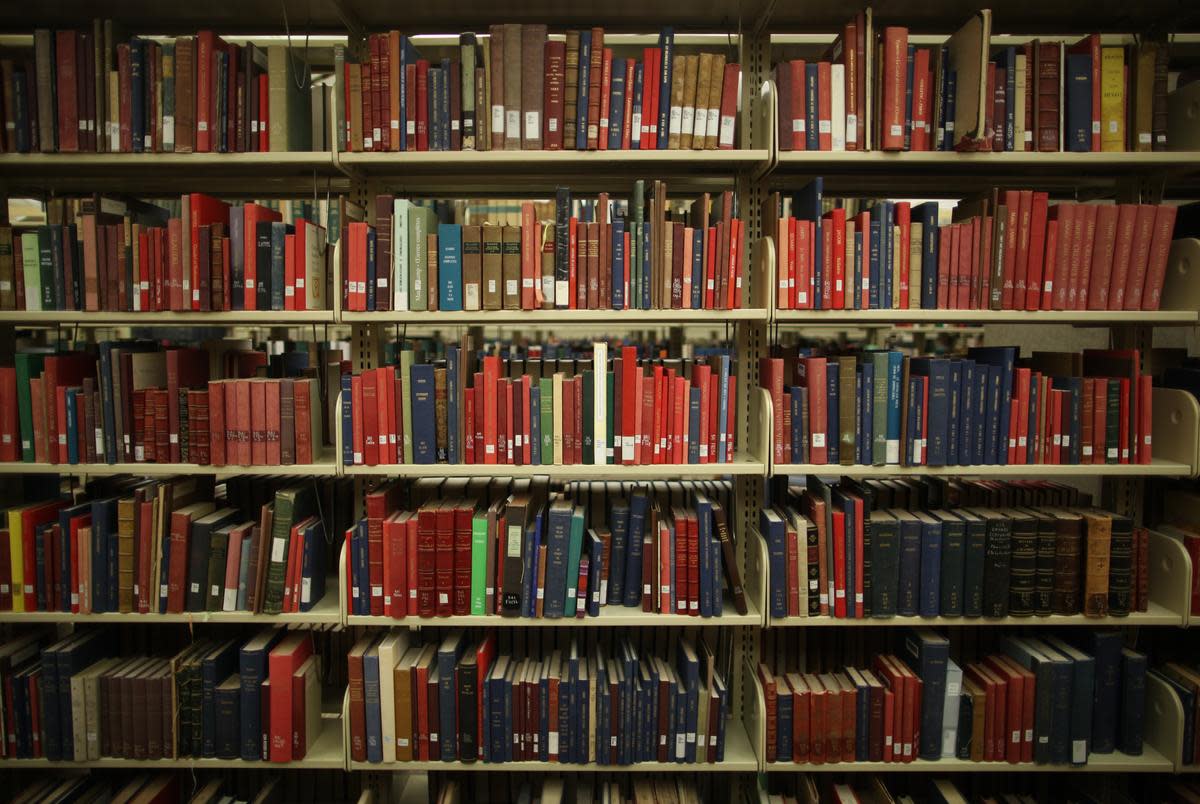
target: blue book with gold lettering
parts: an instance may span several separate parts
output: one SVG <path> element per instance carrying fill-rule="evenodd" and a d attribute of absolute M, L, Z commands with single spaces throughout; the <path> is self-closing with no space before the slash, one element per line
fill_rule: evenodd
<path fill-rule="evenodd" d="M 462 233 L 460 224 L 438 224 L 438 247 L 439 309 L 447 311 L 462 311 Z"/>
<path fill-rule="evenodd" d="M 413 431 L 413 446 L 414 464 L 431 464 L 436 462 L 436 417 L 434 391 L 434 367 L 430 364 L 414 364 L 411 368 L 411 400 Z"/>

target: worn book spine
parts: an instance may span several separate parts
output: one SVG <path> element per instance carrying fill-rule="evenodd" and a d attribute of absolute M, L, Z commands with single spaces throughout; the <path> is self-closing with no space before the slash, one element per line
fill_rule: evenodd
<path fill-rule="evenodd" d="M 1083 614 L 1092 617 L 1105 617 L 1109 612 L 1110 553 L 1112 538 L 1112 519 L 1103 515 L 1084 514 L 1085 530 L 1083 566 Z"/>

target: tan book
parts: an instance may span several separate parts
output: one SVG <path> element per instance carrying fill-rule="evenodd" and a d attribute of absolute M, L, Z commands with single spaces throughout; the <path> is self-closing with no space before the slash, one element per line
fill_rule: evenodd
<path fill-rule="evenodd" d="M 541 280 L 542 309 L 554 309 L 556 300 L 555 289 L 555 261 L 554 224 L 547 222 L 541 224 L 540 254 L 541 258 L 540 274 Z"/>
<path fill-rule="evenodd" d="M 390 132 L 389 143 L 391 151 L 398 151 L 400 143 L 399 131 L 402 103 L 400 96 L 401 40 L 399 31 L 393 30 L 388 33 L 386 46 L 388 51 L 389 69 L 389 119 L 388 123 Z"/>
<path fill-rule="evenodd" d="M 503 306 L 502 282 L 503 278 L 503 227 L 485 223 L 481 228 L 482 236 L 482 309 L 487 310 L 500 310 Z"/>
<path fill-rule="evenodd" d="M 706 129 L 704 149 L 714 149 L 718 148 L 720 121 L 720 111 L 724 81 L 726 58 L 724 54 L 716 54 L 712 61 L 707 108 L 708 119 Z M 740 102 L 736 105 L 740 106 Z"/>
<path fill-rule="evenodd" d="M 1105 617 L 1108 612 L 1110 562 L 1112 521 L 1110 517 L 1092 512 L 1082 512 L 1085 523 L 1086 533 L 1084 545 L 1084 589 L 1083 612 L 1086 617 Z"/>
<path fill-rule="evenodd" d="M 509 150 L 520 150 L 522 146 L 522 88 L 523 32 L 521 24 L 505 24 L 503 61 L 504 79 L 504 149 Z"/>
<path fill-rule="evenodd" d="M 915 309 L 920 308 L 922 285 L 922 250 L 923 224 L 915 221 L 910 223 L 910 242 L 908 291 L 909 309 Z M 852 259 L 847 262 L 848 269 L 854 264 Z M 853 247 L 848 243 L 848 251 Z"/>
<path fill-rule="evenodd" d="M 463 225 L 462 230 L 462 264 L 463 286 L 463 309 L 469 311 L 481 310 L 481 289 L 483 273 L 483 248 L 481 227 L 477 225 Z"/>
<path fill-rule="evenodd" d="M 421 656 L 431 645 L 410 647 L 400 659 L 393 671 L 395 695 L 392 712 L 394 716 L 393 731 L 395 742 L 394 751 L 397 761 L 410 761 L 414 758 L 416 748 L 413 725 L 413 708 L 412 687 L 413 671 Z"/>
<path fill-rule="evenodd" d="M 503 309 L 510 310 L 521 310 L 520 297 L 521 273 L 521 229 L 517 226 L 504 226 L 503 230 L 502 253 Z"/>
<path fill-rule="evenodd" d="M 118 611 L 122 613 L 131 613 L 134 607 L 133 596 L 135 544 L 135 521 L 137 504 L 133 497 L 118 500 Z"/>
<path fill-rule="evenodd" d="M 1161 43 L 1150 41 L 1144 41 L 1136 47 L 1135 61 L 1133 66 L 1134 74 L 1130 80 L 1133 96 L 1133 107 L 1131 119 L 1133 130 L 1130 137 L 1130 151 L 1152 151 L 1153 108 L 1156 60 Z"/>
<path fill-rule="evenodd" d="M 691 54 L 682 57 L 684 65 L 683 92 L 680 100 L 681 108 L 681 114 L 679 132 L 679 148 L 692 149 L 698 96 L 697 91 L 698 87 L 699 55 Z"/>
<path fill-rule="evenodd" d="M 963 678 L 963 690 L 972 699 L 972 712 L 971 733 L 969 747 L 971 761 L 979 762 L 983 760 L 986 713 L 986 691 L 982 688 L 972 679 Z"/>
<path fill-rule="evenodd" d="M 672 60 L 671 104 L 669 108 L 668 137 L 668 149 L 678 149 L 680 145 L 680 130 L 682 122 L 682 105 L 684 97 L 684 84 L 686 76 L 686 57 L 677 53 Z"/>
<path fill-rule="evenodd" d="M 406 629 L 392 631 L 383 638 L 379 644 L 380 707 L 383 714 L 395 712 L 395 698 L 397 691 L 395 684 L 395 669 L 400 658 L 407 652 L 410 632 Z M 384 762 L 396 761 L 394 719 L 385 716 L 381 718 L 382 728 L 382 750 Z"/>
<path fill-rule="evenodd" d="M 545 47 L 547 36 L 547 27 L 543 24 L 527 24 L 521 27 L 521 129 L 520 136 L 522 148 L 528 150 L 540 150 L 543 146 L 542 137 L 543 95 L 545 76 Z"/>
<path fill-rule="evenodd" d="M 321 707 L 320 656 L 311 654 L 300 666 L 293 675 L 293 690 L 302 690 L 304 705 L 304 717 L 303 740 L 301 744 L 293 743 L 293 759 L 298 754 L 305 758 L 320 737 L 322 724 Z M 298 724 L 293 724 L 293 732 L 298 731 Z M 230 678 L 237 679 L 236 674 Z M 385 757 L 387 756 L 385 743 Z"/>
<path fill-rule="evenodd" d="M 706 139 L 708 119 L 708 106 L 710 98 L 710 89 L 712 66 L 715 54 L 703 53 L 698 56 L 696 79 L 695 104 L 692 129 L 690 136 L 690 146 L 694 149 L 704 149 L 706 145 Z"/>
<path fill-rule="evenodd" d="M 553 374 L 552 392 L 553 396 L 553 424 L 552 437 L 553 465 L 563 465 L 563 423 L 562 419 L 563 401 L 563 385 L 564 375 L 561 371 Z"/>

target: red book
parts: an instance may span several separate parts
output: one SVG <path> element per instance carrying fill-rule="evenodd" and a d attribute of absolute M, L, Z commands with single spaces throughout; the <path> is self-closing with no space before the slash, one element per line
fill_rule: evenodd
<path fill-rule="evenodd" d="M 452 511 L 453 523 L 453 589 L 452 608 L 455 615 L 469 615 L 471 606 L 472 523 L 475 513 L 474 503 L 466 499 L 458 501 Z"/>
<path fill-rule="evenodd" d="M 910 288 L 910 263 L 911 233 L 911 206 L 909 202 L 896 202 L 895 207 L 895 220 L 898 227 L 900 236 L 898 281 L 899 291 L 899 308 L 908 310 L 910 294 L 914 291 Z M 835 241 L 835 258 L 839 247 Z M 844 242 L 840 250 L 844 254 Z"/>
<path fill-rule="evenodd" d="M 1143 310 L 1143 290 L 1146 285 L 1149 271 L 1152 242 L 1155 234 L 1156 210 L 1155 205 L 1144 204 L 1138 205 L 1133 234 L 1132 256 L 1124 293 L 1124 310 Z"/>
<path fill-rule="evenodd" d="M 1080 207 L 1084 214 L 1081 220 L 1077 215 L 1076 227 L 1079 231 L 1078 277 L 1073 274 L 1072 286 L 1068 288 L 1068 302 L 1073 304 L 1073 309 L 1082 310 L 1087 308 L 1089 289 L 1094 281 L 1092 271 L 1094 253 L 1098 245 L 1098 215 L 1101 205 L 1085 204 Z M 1072 268 L 1075 269 L 1075 253 L 1072 249 Z"/>
<path fill-rule="evenodd" d="M 628 393 L 635 387 L 637 376 L 641 370 L 637 362 L 637 348 L 632 346 L 623 346 L 621 350 L 622 366 L 622 386 L 628 391 L 622 394 L 621 404 L 622 440 L 622 464 L 633 464 L 635 460 L 635 442 L 639 435 L 636 427 L 638 398 L 632 393 Z"/>
<path fill-rule="evenodd" d="M 817 66 L 818 104 L 817 114 L 818 122 L 818 148 L 822 151 L 832 151 L 832 102 L 831 63 L 827 61 L 818 61 Z"/>
<path fill-rule="evenodd" d="M 937 275 L 937 308 L 942 309 L 950 309 L 951 296 L 950 291 L 951 265 L 952 255 L 956 253 L 953 247 L 952 237 L 958 231 L 955 225 L 939 227 L 938 234 L 939 241 Z M 864 297 L 869 290 L 864 289 Z M 867 308 L 866 303 L 862 307 Z"/>
<path fill-rule="evenodd" d="M 882 150 L 903 150 L 904 144 L 906 93 L 908 29 L 901 27 L 886 27 L 884 33 L 884 40 L 882 74 L 882 99 L 880 129 L 880 142 Z"/>
<path fill-rule="evenodd" d="M 55 48 L 54 52 L 56 85 L 55 96 L 57 103 L 57 150 L 61 152 L 75 152 L 79 150 L 79 124 L 78 81 L 77 72 L 83 65 L 77 64 L 77 41 L 78 33 L 72 30 L 57 30 L 55 34 Z M 43 110 L 43 114 L 51 114 L 52 110 Z"/>
<path fill-rule="evenodd" d="M 564 100 L 566 74 L 565 57 L 565 42 L 548 40 L 545 44 L 545 75 L 544 98 L 545 112 L 543 122 L 542 141 L 546 150 L 561 150 L 563 146 Z"/>
<path fill-rule="evenodd" d="M 216 150 L 215 145 L 217 134 L 215 127 L 218 122 L 213 114 L 216 104 L 216 50 L 225 48 L 225 43 L 210 30 L 201 30 L 197 35 L 196 66 L 195 109 L 196 139 L 194 148 L 198 152 L 208 152 Z"/>
<path fill-rule="evenodd" d="M 1039 309 L 1045 264 L 1047 236 L 1047 213 L 1048 193 L 1037 191 L 1031 194 L 1028 233 L 1028 242 L 1026 267 L 1024 276 L 1025 286 L 1024 309 L 1031 311 Z M 1016 301 L 1017 308 L 1021 306 L 1019 297 Z"/>
<path fill-rule="evenodd" d="M 735 145 L 735 138 L 737 115 L 737 111 L 740 101 L 738 94 L 740 83 L 740 65 L 732 63 L 727 63 L 724 72 L 720 108 L 718 138 L 718 149 L 733 149 Z"/>
<path fill-rule="evenodd" d="M 265 382 L 258 380 L 244 381 L 249 387 L 250 403 L 250 465 L 261 466 L 267 465 L 266 450 L 266 442 L 267 422 Z"/>
<path fill-rule="evenodd" d="M 828 233 L 826 259 L 826 295 L 822 298 L 831 299 L 831 309 L 845 309 L 845 281 L 846 275 L 845 254 L 846 250 L 845 241 L 845 208 L 836 208 L 825 215 L 822 221 L 824 231 Z"/>
<path fill-rule="evenodd" d="M 1148 268 L 1144 294 L 1141 300 L 1141 310 L 1160 310 L 1162 292 L 1174 226 L 1177 215 L 1177 206 L 1161 203 L 1156 208 L 1148 258 Z"/>
<path fill-rule="evenodd" d="M 626 68 L 626 81 L 622 124 L 621 149 L 630 150 L 633 135 L 632 131 L 633 97 L 633 85 L 634 75 L 637 63 L 635 59 L 625 58 Z M 627 258 L 629 254 L 628 248 L 626 254 Z"/>
<path fill-rule="evenodd" d="M 436 587 L 435 612 L 438 617 L 450 616 L 453 612 L 452 598 L 455 580 L 454 571 L 455 558 L 454 549 L 454 501 L 443 501 L 436 506 L 435 529 L 435 581 Z"/>
<path fill-rule="evenodd" d="M 281 640 L 270 652 L 268 660 L 268 675 L 271 681 L 270 696 L 270 738 L 269 757 L 271 762 L 287 762 L 292 760 L 292 709 L 291 705 L 294 673 L 312 653 L 312 640 L 309 632 L 293 631 Z"/>
<path fill-rule="evenodd" d="M 601 67 L 600 99 L 599 122 L 597 145 L 597 150 L 607 150 L 609 137 L 611 107 L 611 80 L 613 53 L 612 48 L 603 48 L 602 52 Z"/>
<path fill-rule="evenodd" d="M 1047 252 L 1047 261 L 1043 285 L 1043 309 L 1063 310 L 1067 308 L 1067 289 L 1069 281 L 1071 246 L 1074 236 L 1074 224 L 1077 204 L 1071 203 L 1058 203 L 1050 208 L 1049 213 Z M 1045 304 L 1048 296 L 1050 300 L 1050 305 Z"/>
<path fill-rule="evenodd" d="M 312 408 L 312 391 L 316 379 L 296 379 L 293 386 L 295 453 L 295 464 L 300 465 L 310 464 L 314 462 L 314 445 L 312 441 L 312 424 L 314 412 Z"/>
<path fill-rule="evenodd" d="M 368 635 L 358 640 L 351 649 L 348 655 L 348 668 L 347 672 L 350 726 L 350 749 L 352 761 L 366 761 L 366 726 L 363 657 L 371 645 L 372 637 Z M 274 715 L 275 694 L 272 683 L 271 695 L 272 715 Z M 424 675 L 424 668 L 419 667 L 416 676 Z M 423 694 L 417 698 L 423 699 Z"/>
<path fill-rule="evenodd" d="M 251 383 L 248 379 L 227 382 L 225 391 L 226 401 L 226 420 L 227 436 L 232 425 L 236 448 L 236 464 L 242 466 L 252 466 L 252 440 Z M 227 439 L 227 458 L 230 464 L 235 463 L 229 452 Z"/>
<path fill-rule="evenodd" d="M 424 59 L 419 59 L 416 64 L 416 132 L 417 150 L 424 151 L 429 151 L 428 112 L 428 79 L 429 61 Z"/>
<path fill-rule="evenodd" d="M 1139 207 L 1133 204 L 1119 204 L 1115 229 L 1115 238 L 1112 253 L 1111 277 L 1107 297 L 1107 310 L 1124 310 L 1125 295 L 1131 267 L 1134 261 L 1133 248 L 1134 235 Z"/>
<path fill-rule="evenodd" d="M 917 48 L 914 54 L 913 67 L 912 114 L 912 127 L 910 139 L 910 151 L 930 151 L 931 111 L 932 94 L 930 90 L 932 83 L 932 74 L 930 70 L 930 50 L 926 48 Z M 848 84 L 853 81 L 853 76 L 847 74 L 846 79 Z M 901 255 L 908 254 L 902 250 Z"/>
<path fill-rule="evenodd" d="M 815 464 L 824 464 L 828 462 L 828 447 L 827 442 L 828 420 L 827 403 L 826 360 L 823 356 L 816 358 L 807 358 L 797 361 L 798 383 L 808 388 L 809 402 L 809 461 Z"/>

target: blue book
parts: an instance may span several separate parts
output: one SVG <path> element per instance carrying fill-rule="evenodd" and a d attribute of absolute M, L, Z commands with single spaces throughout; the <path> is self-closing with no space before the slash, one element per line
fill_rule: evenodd
<path fill-rule="evenodd" d="M 301 566 L 301 595 L 298 607 L 301 612 L 310 611 L 324 597 L 326 576 L 324 547 L 325 541 L 324 525 L 320 519 L 317 519 L 303 531 Z"/>
<path fill-rule="evenodd" d="M 972 464 L 978 465 L 986 463 L 986 445 L 988 429 L 989 393 L 992 382 L 993 368 L 981 363 L 975 365 L 973 396 L 974 417 L 972 439 Z"/>
<path fill-rule="evenodd" d="M 956 113 L 957 74 L 955 70 L 948 70 L 946 101 L 946 127 L 947 133 L 944 150 L 953 151 L 955 140 L 954 122 Z M 948 64 L 949 60 L 944 60 L 942 64 Z"/>
<path fill-rule="evenodd" d="M 1095 682 L 1095 663 L 1094 658 L 1075 647 L 1056 637 L 1046 636 L 1041 640 L 1047 645 L 1071 662 L 1072 673 L 1069 734 L 1070 760 L 1072 764 L 1081 765 L 1087 762 L 1091 735 L 1092 711 Z M 1185 733 L 1188 727 L 1188 721 L 1194 722 L 1194 718 L 1185 718 Z M 1187 712 L 1195 711 L 1188 707 Z M 1192 756 L 1186 752 L 1183 756 Z M 1185 743 L 1189 742 L 1185 735 Z"/>
<path fill-rule="evenodd" d="M 643 62 L 640 61 L 636 63 L 632 84 L 633 95 L 631 129 L 631 149 L 640 149 L 641 132 L 642 122 L 645 118 L 645 113 L 643 108 L 644 84 Z"/>
<path fill-rule="evenodd" d="M 383 762 L 382 747 L 382 724 L 379 655 L 378 643 L 374 643 L 363 656 L 363 692 L 365 708 L 365 729 L 367 761 L 373 763 Z M 446 739 L 441 741 L 444 753 L 447 745 L 453 745 L 454 740 Z"/>
<path fill-rule="evenodd" d="M 728 420 L 728 410 L 729 400 L 728 395 L 730 368 L 730 354 L 721 354 L 719 360 L 719 366 L 717 371 L 718 389 L 718 423 L 716 429 L 718 435 L 717 452 L 717 461 L 721 463 L 732 462 L 734 456 L 727 454 L 729 439 L 725 437 L 726 424 Z"/>
<path fill-rule="evenodd" d="M 625 231 L 626 221 L 624 217 L 619 215 L 614 217 L 611 226 L 612 241 L 611 246 L 612 262 L 611 267 L 612 309 L 617 310 L 625 309 L 625 285 L 626 281 L 625 270 Z"/>
<path fill-rule="evenodd" d="M 846 615 L 848 619 L 856 619 L 859 602 L 857 598 L 857 569 L 860 558 L 857 554 L 857 534 L 861 523 L 857 521 L 854 497 L 835 491 L 833 495 L 833 504 L 841 506 L 844 516 L 844 528 L 843 532 L 844 542 L 846 589 Z"/>
<path fill-rule="evenodd" d="M 267 677 L 269 652 L 284 634 L 284 628 L 270 627 L 260 631 L 239 649 L 238 670 L 240 681 L 240 756 L 248 762 L 262 759 L 261 696 L 261 684 Z"/>
<path fill-rule="evenodd" d="M 649 506 L 649 499 L 643 491 L 633 493 L 630 503 L 626 567 L 624 575 L 624 605 L 629 607 L 640 606 L 642 597 L 642 562 L 643 540 L 646 524 L 646 518 Z"/>
<path fill-rule="evenodd" d="M 286 268 L 286 236 L 294 233 L 294 227 L 281 221 L 273 221 L 270 226 L 271 235 L 270 258 L 270 290 L 269 309 L 279 311 L 285 310 Z M 375 263 L 375 229 L 370 228 L 367 235 L 368 265 L 368 310 L 374 310 Z"/>
<path fill-rule="evenodd" d="M 672 83 L 672 73 L 674 50 L 674 33 L 672 27 L 664 27 L 659 35 L 658 46 L 661 52 L 661 61 L 659 99 L 659 107 L 657 111 L 657 149 L 666 149 L 668 144 Z"/>
<path fill-rule="evenodd" d="M 875 416 L 875 366 L 873 360 L 867 360 L 863 365 L 863 418 L 864 426 L 863 449 L 863 464 L 870 465 L 874 463 L 876 457 L 875 453 L 874 434 L 872 429 Z"/>
<path fill-rule="evenodd" d="M 714 617 L 714 586 L 716 594 L 720 594 L 719 577 L 714 579 L 712 562 L 711 543 L 712 539 L 711 528 L 711 510 L 705 498 L 698 496 L 694 504 L 696 516 L 697 528 L 696 536 L 699 580 L 698 601 L 699 613 L 701 617 Z"/>
<path fill-rule="evenodd" d="M 692 260 L 691 272 L 692 276 L 692 282 L 691 305 L 692 309 L 701 309 L 703 305 L 703 297 L 705 288 L 704 265 L 705 232 L 698 227 L 693 231 Z"/>
<path fill-rule="evenodd" d="M 1073 152 L 1087 152 L 1091 150 L 1092 138 L 1092 66 L 1090 53 L 1067 53 L 1066 58 L 1065 93 L 1066 97 L 1064 141 L 1066 150 Z"/>
<path fill-rule="evenodd" d="M 343 464 L 349 466 L 354 464 L 353 411 L 352 384 L 352 374 L 346 373 L 341 376 L 341 422 L 343 441 L 342 458 Z"/>
<path fill-rule="evenodd" d="M 117 498 L 109 498 L 94 501 L 91 505 L 92 527 L 92 578 L 92 609 L 95 614 L 109 611 L 108 574 L 107 570 L 109 549 L 108 545 L 116 518 Z"/>
<path fill-rule="evenodd" d="M 367 520 L 363 519 L 359 521 L 354 537 L 356 553 L 353 577 L 359 580 L 359 592 L 357 600 L 358 614 L 370 615 L 370 596 L 367 581 L 369 577 L 369 563 L 368 528 Z"/>
<path fill-rule="evenodd" d="M 936 99 L 937 103 L 934 150 L 948 150 L 950 138 L 947 133 L 953 131 L 953 118 L 947 115 L 949 83 L 949 70 L 944 68 L 939 70 L 941 86 L 941 90 Z M 939 65 L 949 65 L 949 47 L 943 44 L 939 49 L 940 58 Z"/>
<path fill-rule="evenodd" d="M 1143 752 L 1146 690 L 1147 655 L 1126 648 L 1121 651 L 1121 690 L 1120 713 L 1117 748 L 1123 753 L 1129 756 L 1140 756 Z"/>
<path fill-rule="evenodd" d="M 72 708 L 70 704 L 70 678 L 77 673 L 105 656 L 108 648 L 108 637 L 102 632 L 96 631 L 58 643 L 60 647 L 57 651 L 43 653 L 42 662 L 43 674 L 42 717 L 44 730 L 48 732 L 56 726 L 60 742 L 59 757 L 69 760 L 74 759 L 74 750 Z M 58 699 L 51 703 L 50 696 Z M 43 752 L 48 754 L 46 745 Z"/>
<path fill-rule="evenodd" d="M 864 233 L 857 228 L 854 234 L 854 252 L 853 273 L 856 289 L 853 295 L 853 309 L 862 309 L 862 299 L 861 288 L 859 284 L 863 275 L 864 241 Z"/>
<path fill-rule="evenodd" d="M 769 593 L 770 617 L 787 617 L 787 522 L 772 509 L 764 508 L 758 514 L 758 531 L 767 542 L 767 563 L 770 569 L 770 586 Z"/>
<path fill-rule="evenodd" d="M 893 271 L 894 262 L 892 228 L 895 224 L 894 203 L 885 200 L 881 203 L 882 209 L 881 216 L 880 285 L 880 308 L 891 309 L 893 296 L 892 285 L 894 280 Z"/>
<path fill-rule="evenodd" d="M 940 574 L 943 544 L 943 531 L 941 521 L 922 513 L 917 515 L 922 523 L 921 536 L 920 574 L 918 611 L 922 617 L 935 617 L 939 615 L 941 606 Z"/>
<path fill-rule="evenodd" d="M 436 462 L 436 447 L 434 383 L 434 365 L 425 363 L 411 365 L 411 400 L 413 431 L 413 444 L 414 464 L 432 464 Z"/>
<path fill-rule="evenodd" d="M 955 359 L 949 361 L 949 389 L 946 434 L 946 465 L 952 466 L 959 465 L 960 424 L 961 420 L 960 415 L 962 396 L 962 360 Z"/>
<path fill-rule="evenodd" d="M 586 552 L 589 562 L 587 609 L 587 615 L 593 617 L 599 616 L 602 596 L 601 586 L 604 566 L 603 561 L 603 544 L 595 530 L 589 529 L 586 538 Z"/>
<path fill-rule="evenodd" d="M 946 512 L 936 511 L 929 514 L 941 524 L 941 553 L 938 571 L 939 600 L 938 613 L 944 617 L 962 617 L 964 605 L 964 580 L 966 545 L 966 525 L 962 520 Z"/>
<path fill-rule="evenodd" d="M 689 421 L 687 462 L 694 465 L 699 463 L 700 418 L 701 390 L 695 387 L 690 387 L 688 404 L 689 408 Z"/>
<path fill-rule="evenodd" d="M 912 208 L 911 221 L 920 223 L 922 227 L 921 246 L 921 267 L 920 308 L 925 309 L 937 309 L 938 253 L 939 244 L 938 229 L 938 202 L 930 201 L 918 205 Z"/>
<path fill-rule="evenodd" d="M 805 63 L 805 98 L 806 102 L 805 117 L 806 150 L 813 151 L 820 150 L 819 139 L 819 104 L 820 82 L 818 76 L 818 68 L 815 62 Z"/>
<path fill-rule="evenodd" d="M 807 388 L 799 386 L 792 386 L 790 390 L 792 433 L 791 463 L 803 463 L 803 418 L 804 402 L 807 395 Z"/>
<path fill-rule="evenodd" d="M 578 95 L 576 117 L 576 150 L 587 151 L 589 85 L 592 42 L 591 30 L 584 30 L 580 32 L 579 55 Z"/>
<path fill-rule="evenodd" d="M 459 375 L 463 369 L 461 363 L 461 347 L 456 344 L 450 344 L 446 346 L 447 422 L 447 463 L 456 464 L 462 462 L 463 435 L 459 429 L 459 421 L 458 408 L 460 403 L 459 396 L 455 389 L 459 388 Z"/>
<path fill-rule="evenodd" d="M 567 562 L 570 543 L 570 532 L 573 506 L 569 501 L 561 500 L 551 504 L 547 517 L 545 592 L 543 612 L 546 618 L 559 618 L 563 616 L 567 584 L 568 567 Z"/>
<path fill-rule="evenodd" d="M 1039 410 L 1039 384 L 1035 382 L 1030 382 L 1030 391 L 1027 444 L 1029 448 L 1029 454 L 1032 455 L 1040 433 L 1037 411 Z"/>
<path fill-rule="evenodd" d="M 975 423 L 975 390 L 976 386 L 974 361 L 965 358 L 956 361 L 960 367 L 960 395 L 958 429 L 958 458 L 957 465 L 973 465 L 973 447 Z"/>
<path fill-rule="evenodd" d="M 610 83 L 610 105 L 608 150 L 620 150 L 622 145 L 624 102 L 626 91 L 626 60 L 618 57 L 612 60 Z"/>
<path fill-rule="evenodd" d="M 840 424 L 838 412 L 840 410 L 839 403 L 839 368 L 837 359 L 830 359 L 827 364 L 826 372 L 827 390 L 827 432 L 826 436 L 827 450 L 827 464 L 837 464 L 840 460 Z"/>
<path fill-rule="evenodd" d="M 237 642 L 231 639 L 218 645 L 205 655 L 201 664 L 202 694 L 202 736 L 201 755 L 205 757 L 216 757 L 217 716 L 216 711 L 216 687 L 234 672 L 237 665 Z"/>
<path fill-rule="evenodd" d="M 869 309 L 880 309 L 880 282 L 883 234 L 883 209 L 881 203 L 876 203 L 869 210 L 868 289 L 868 295 Z"/>
<path fill-rule="evenodd" d="M 793 196 L 792 203 L 793 216 L 799 219 L 817 223 L 817 231 L 820 232 L 820 223 L 823 212 L 823 178 L 816 177 Z M 812 243 L 814 274 L 814 290 L 813 309 L 824 309 L 827 305 L 822 296 L 821 290 L 823 278 L 823 237 L 815 236 Z M 816 146 L 810 145 L 810 150 L 815 150 Z M 815 132 L 815 123 L 811 126 Z M 814 70 L 816 65 L 810 65 Z"/>
<path fill-rule="evenodd" d="M 913 120 L 913 98 L 914 80 L 913 75 L 915 51 L 915 46 L 910 43 L 907 47 L 906 62 L 905 106 L 903 147 L 905 151 L 911 150 L 911 143 Z"/>
<path fill-rule="evenodd" d="M 913 358 L 911 362 L 911 372 L 924 378 L 928 385 L 928 423 L 929 431 L 926 435 L 926 464 L 930 466 L 945 466 L 948 462 L 949 419 L 950 415 L 950 368 L 948 360 L 943 358 Z"/>
<path fill-rule="evenodd" d="M 466 637 L 462 631 L 453 631 L 442 641 L 437 653 L 437 665 L 439 673 L 439 724 L 447 724 L 444 730 L 445 737 L 440 740 L 441 761 L 454 761 L 457 757 L 457 741 L 450 736 L 453 725 L 457 723 L 457 708 L 456 667 L 466 647 Z"/>
<path fill-rule="evenodd" d="M 927 628 L 913 628 L 902 641 L 901 656 L 923 683 L 920 716 L 919 745 L 913 747 L 920 759 L 935 760 L 941 758 L 942 740 L 942 727 L 949 655 L 949 639 Z"/>
<path fill-rule="evenodd" d="M 918 616 L 920 603 L 920 583 L 922 536 L 923 530 L 921 521 L 910 512 L 898 511 L 896 515 L 899 533 L 899 566 L 896 608 L 896 614 L 900 616 Z"/>
<path fill-rule="evenodd" d="M 449 311 L 462 311 L 462 231 L 460 225 L 440 223 L 437 230 L 439 255 L 438 265 L 439 287 L 439 309 Z"/>
<path fill-rule="evenodd" d="M 855 444 L 854 463 L 860 465 L 864 464 L 863 456 L 864 452 L 863 448 L 865 411 L 865 403 L 863 390 L 864 384 L 864 368 L 861 363 L 855 366 Z M 869 464 L 869 460 L 864 463 Z M 867 437 L 870 437 L 868 432 Z"/>
<path fill-rule="evenodd" d="M 78 388 L 69 388 L 65 390 L 66 404 L 66 433 L 69 463 L 75 465 L 79 463 L 78 445 L 79 427 L 77 401 Z"/>
<path fill-rule="evenodd" d="M 870 731 L 869 727 L 870 719 L 870 688 L 860 671 L 854 670 L 847 674 L 857 693 L 856 700 L 855 761 L 869 761 Z"/>
<path fill-rule="evenodd" d="M 651 234 L 650 227 L 643 225 L 641 229 L 642 233 L 642 253 L 641 266 L 647 266 L 651 265 Z M 647 278 L 647 274 L 644 270 L 640 281 L 641 288 L 641 305 L 639 309 L 651 309 L 651 292 L 650 283 Z"/>

